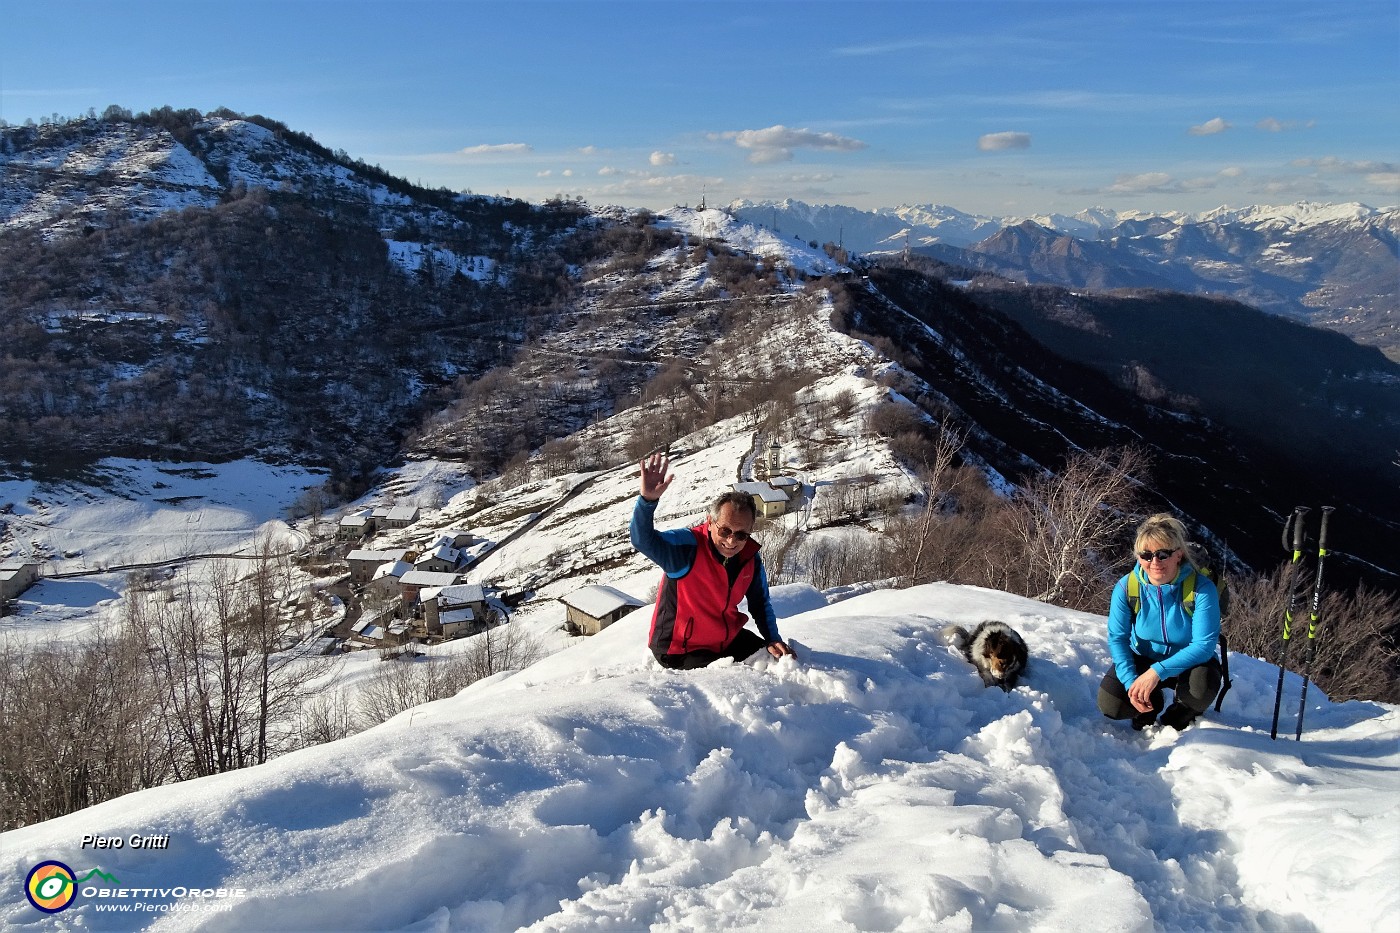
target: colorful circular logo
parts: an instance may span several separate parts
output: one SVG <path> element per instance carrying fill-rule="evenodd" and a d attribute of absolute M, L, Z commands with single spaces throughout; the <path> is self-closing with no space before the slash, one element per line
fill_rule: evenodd
<path fill-rule="evenodd" d="M 35 908 L 45 913 L 57 913 L 70 906 L 76 894 L 75 876 L 72 870 L 66 864 L 52 860 L 39 863 L 29 873 L 26 879 L 25 889 L 26 897 Z"/>

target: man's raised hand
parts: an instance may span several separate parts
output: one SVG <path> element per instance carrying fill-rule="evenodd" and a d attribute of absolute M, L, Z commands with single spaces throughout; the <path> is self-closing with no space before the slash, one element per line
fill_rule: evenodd
<path fill-rule="evenodd" d="M 640 495 L 649 501 L 657 501 L 669 486 L 674 476 L 667 474 L 669 461 L 665 454 L 657 452 L 641 461 Z"/>

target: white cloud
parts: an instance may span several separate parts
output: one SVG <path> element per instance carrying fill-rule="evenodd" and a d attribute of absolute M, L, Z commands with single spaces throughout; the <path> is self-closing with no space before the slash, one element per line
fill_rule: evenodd
<path fill-rule="evenodd" d="M 1389 194 L 1400 194 L 1400 171 L 1392 171 L 1367 174 L 1365 178 L 1366 182 Z"/>
<path fill-rule="evenodd" d="M 1228 178 L 1237 178 L 1244 175 L 1245 171 L 1242 167 L 1234 166 L 1228 166 L 1219 172 L 1220 176 Z"/>
<path fill-rule="evenodd" d="M 1219 134 L 1224 132 L 1233 126 L 1221 117 L 1216 117 L 1202 124 L 1190 127 L 1188 133 L 1194 136 L 1203 136 Z"/>
<path fill-rule="evenodd" d="M 1258 121 L 1255 125 L 1258 130 L 1275 133 L 1298 129 L 1309 129 L 1315 127 L 1315 121 L 1310 120 L 1306 122 L 1292 121 L 1281 121 L 1271 116 Z"/>
<path fill-rule="evenodd" d="M 653 151 L 650 155 L 649 159 L 651 166 L 667 166 L 676 164 L 676 156 L 672 153 L 666 153 L 659 151 Z"/>
<path fill-rule="evenodd" d="M 1023 132 L 999 132 L 982 135 L 978 141 L 978 149 L 982 151 L 996 151 L 1031 148 L 1031 135 Z"/>
<path fill-rule="evenodd" d="M 603 166 L 597 171 L 597 175 L 607 177 L 622 174 L 622 169 L 611 166 Z"/>
<path fill-rule="evenodd" d="M 553 173 L 552 170 L 547 169 L 536 172 L 536 177 L 544 178 L 552 176 Z"/>
<path fill-rule="evenodd" d="M 1168 173 L 1158 172 L 1151 172 L 1131 175 L 1119 175 L 1111 185 L 1104 189 L 1104 193 L 1119 194 L 1131 194 L 1173 192 L 1180 190 L 1180 185 Z"/>
<path fill-rule="evenodd" d="M 569 169 L 565 169 L 560 173 L 565 177 L 573 177 L 574 172 L 571 168 Z"/>
<path fill-rule="evenodd" d="M 1295 167 L 1317 169 L 1320 173 L 1358 175 L 1362 176 L 1367 184 L 1388 195 L 1400 193 L 1400 163 L 1371 160 L 1345 160 L 1331 155 L 1320 158 L 1306 158 L 1294 160 L 1291 164 Z"/>
<path fill-rule="evenodd" d="M 1392 174 L 1400 172 L 1400 166 L 1396 163 L 1367 160 L 1354 161 L 1340 159 L 1334 156 L 1328 156 L 1317 159 L 1307 158 L 1294 160 L 1291 164 L 1296 167 L 1316 168 L 1322 171 L 1349 174 Z"/>
<path fill-rule="evenodd" d="M 533 147 L 523 143 L 510 143 L 506 144 L 484 144 L 465 148 L 460 150 L 460 154 L 469 156 L 482 155 L 512 155 L 528 153 L 533 151 Z"/>
<path fill-rule="evenodd" d="M 775 181 L 792 184 L 815 184 L 828 183 L 834 180 L 836 176 L 832 173 L 792 173 L 778 176 Z"/>
<path fill-rule="evenodd" d="M 866 142 L 832 133 L 815 132 L 807 129 L 793 129 L 778 124 L 764 129 L 736 131 L 730 131 L 709 135 L 712 140 L 731 140 L 738 146 L 749 151 L 748 162 L 762 164 L 793 160 L 795 149 L 805 148 L 829 151 L 856 151 L 867 147 Z"/>
<path fill-rule="evenodd" d="M 600 151 L 597 146 L 590 145 L 588 146 L 580 147 L 578 150 L 579 153 L 585 155 L 594 155 L 599 153 Z"/>

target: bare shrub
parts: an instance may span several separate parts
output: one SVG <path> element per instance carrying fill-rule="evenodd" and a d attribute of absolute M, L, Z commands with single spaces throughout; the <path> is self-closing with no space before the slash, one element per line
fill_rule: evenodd
<path fill-rule="evenodd" d="M 769 582 L 774 585 L 796 582 L 789 560 L 798 538 L 799 531 L 795 525 L 785 525 L 771 524 L 762 529 L 763 548 L 762 557 Z"/>
<path fill-rule="evenodd" d="M 879 539 L 860 540 L 848 539 L 837 540 L 827 537 L 807 537 L 798 548 L 795 560 L 805 566 L 810 583 L 820 590 L 879 579 L 885 576 L 885 547 Z"/>
<path fill-rule="evenodd" d="M 1327 592 L 1320 605 L 1315 640 L 1315 656 L 1308 674 L 1333 701 L 1364 698 L 1400 703 L 1400 649 L 1394 633 L 1395 620 L 1400 617 L 1400 596 L 1361 584 L 1354 593 Z M 1222 624 L 1231 650 L 1279 664 L 1283 654 L 1282 634 L 1286 609 L 1289 566 L 1286 562 L 1269 575 L 1230 576 L 1231 611 Z M 1304 593 L 1295 601 L 1286 668 L 1301 673 L 1305 666 L 1311 603 Z M 1305 573 L 1299 587 L 1310 587 L 1313 579 Z"/>
<path fill-rule="evenodd" d="M 914 407 L 907 403 L 892 401 L 885 401 L 873 408 L 866 419 L 866 427 L 868 431 L 890 438 L 909 432 L 918 433 L 922 425 L 922 420 Z"/>
<path fill-rule="evenodd" d="M 361 730 L 383 722 L 413 707 L 452 696 L 474 683 L 495 674 L 526 667 L 543 657 L 544 650 L 539 641 L 523 629 L 507 624 L 494 627 L 471 638 L 466 650 L 450 655 L 398 657 L 382 663 L 358 694 L 354 720 Z"/>
<path fill-rule="evenodd" d="M 0 830 L 50 819 L 138 789 L 161 784 L 167 776 L 140 644 L 102 630 L 73 644 L 21 648 L 10 644 L 0 649 Z"/>
<path fill-rule="evenodd" d="M 303 707 L 299 727 L 300 744 L 304 746 L 315 745 L 342 739 L 358 731 L 348 698 L 343 691 L 336 690 L 330 693 L 312 697 Z"/>

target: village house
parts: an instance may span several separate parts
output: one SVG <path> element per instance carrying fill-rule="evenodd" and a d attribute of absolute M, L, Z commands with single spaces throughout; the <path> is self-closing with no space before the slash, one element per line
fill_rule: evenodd
<path fill-rule="evenodd" d="M 383 523 L 383 527 L 394 529 L 407 527 L 418 520 L 420 513 L 417 506 L 395 506 L 388 509 Z"/>
<path fill-rule="evenodd" d="M 452 547 L 460 550 L 470 544 L 475 538 L 470 532 L 464 529 L 453 528 L 440 531 L 438 541 L 447 543 Z"/>
<path fill-rule="evenodd" d="M 449 587 L 459 582 L 459 574 L 448 572 L 433 572 L 414 569 L 403 574 L 400 581 L 403 602 L 405 606 L 412 606 L 418 603 L 420 599 L 420 591 L 426 588 L 442 588 Z"/>
<path fill-rule="evenodd" d="M 413 564 L 406 560 L 397 560 L 383 563 L 376 568 L 369 584 L 367 590 L 386 597 L 391 596 L 398 597 L 401 593 L 401 581 L 403 576 L 415 569 Z"/>
<path fill-rule="evenodd" d="M 566 608 L 565 629 L 574 634 L 593 635 L 645 603 L 611 586 L 596 584 L 590 585 L 561 598 Z"/>
<path fill-rule="evenodd" d="M 374 534 L 376 526 L 374 519 L 368 512 L 362 511 L 341 518 L 337 526 L 336 535 L 337 540 L 359 540 Z"/>
<path fill-rule="evenodd" d="M 0 602 L 17 598 L 39 579 L 40 562 L 28 561 L 6 561 L 0 565 Z"/>
<path fill-rule="evenodd" d="M 477 633 L 488 627 L 491 616 L 486 600 L 484 588 L 478 584 L 454 584 L 434 590 L 424 589 L 421 594 L 424 613 L 424 623 L 428 635 L 448 638 Z"/>
<path fill-rule="evenodd" d="M 352 626 L 348 642 L 353 645 L 373 647 L 382 647 L 390 644 L 388 627 L 395 618 L 394 612 L 390 607 L 376 611 L 365 612 Z"/>
<path fill-rule="evenodd" d="M 380 565 L 402 560 L 407 553 L 407 549 L 381 550 L 355 549 L 346 554 L 346 560 L 349 567 L 351 582 L 363 584 L 371 581 Z"/>
<path fill-rule="evenodd" d="M 415 569 L 432 572 L 454 572 L 462 562 L 462 555 L 452 543 L 450 538 L 444 537 L 439 538 L 437 542 L 429 549 L 425 551 L 414 561 Z"/>
<path fill-rule="evenodd" d="M 781 515 L 785 512 L 789 500 L 787 495 L 765 482 L 755 481 L 753 482 L 735 483 L 732 488 L 736 491 L 749 495 L 753 500 L 759 518 L 769 518 Z"/>

